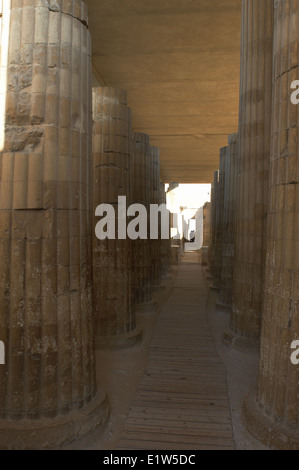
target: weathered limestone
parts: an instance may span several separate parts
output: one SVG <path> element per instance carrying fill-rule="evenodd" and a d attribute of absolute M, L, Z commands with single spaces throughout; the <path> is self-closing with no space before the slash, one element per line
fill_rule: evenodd
<path fill-rule="evenodd" d="M 235 215 L 237 191 L 237 172 L 238 168 L 237 163 L 238 141 L 238 134 L 234 134 L 229 137 L 228 141 L 229 145 L 226 149 L 224 156 L 224 175 L 222 228 L 221 232 L 222 242 L 222 258 L 220 280 L 219 300 L 217 304 L 218 308 L 219 308 L 231 311 L 232 301 L 233 274 L 234 260 L 235 223 Z"/>
<path fill-rule="evenodd" d="M 171 250 L 170 233 L 170 228 L 169 230 L 169 238 L 167 239 L 160 239 L 160 249 L 161 271 L 161 279 L 166 278 L 169 270 L 171 259 L 170 248 Z M 162 182 L 160 182 L 159 201 L 159 205 L 163 204 L 166 205 L 166 199 L 165 184 Z M 170 226 L 170 212 L 169 214 L 169 228 Z M 159 232 L 161 237 L 161 229 Z"/>
<path fill-rule="evenodd" d="M 218 181 L 216 187 L 216 195 L 217 213 L 216 230 L 215 257 L 216 275 L 214 281 L 214 285 L 217 286 L 219 292 L 221 282 L 222 260 L 223 246 L 224 224 L 224 210 L 225 208 L 224 193 L 226 178 L 226 161 L 228 157 L 228 147 L 224 147 L 220 149 L 219 169 L 218 176 Z"/>
<path fill-rule="evenodd" d="M 127 206 L 131 204 L 130 171 L 130 163 L 132 148 L 131 112 L 127 105 L 126 92 L 115 88 L 107 87 L 99 88 L 93 88 L 93 143 L 93 214 L 99 204 L 111 204 L 115 209 L 116 226 L 119 226 L 118 213 L 118 196 L 126 196 Z M 117 347 L 131 345 L 140 339 L 140 333 L 136 328 L 135 307 L 132 278 L 132 242 L 125 232 L 124 239 L 118 237 L 117 227 L 115 239 L 99 240 L 94 234 L 93 241 L 93 275 L 94 297 L 94 310 L 96 318 L 96 346 L 101 347 Z M 125 208 L 123 208 L 123 220 L 127 228 L 127 220 Z M 94 217 L 94 226 L 99 222 L 100 218 Z"/>
<path fill-rule="evenodd" d="M 45 1 L 12 0 L 4 5 L 4 17 L 1 42 L 1 113 L 0 218 L 0 256 L 1 260 L 0 299 L 0 337 L 5 345 L 6 364 L 0 366 L 0 447 L 11 449 L 59 448 L 91 433 L 105 422 L 108 412 L 103 391 L 96 389 L 92 301 L 91 262 L 90 145 L 91 129 L 90 37 L 87 27 L 87 9 L 84 1 Z"/>
<path fill-rule="evenodd" d="M 135 299 L 139 309 L 148 307 L 149 309 L 153 308 L 152 299 L 151 272 L 151 261 L 150 242 L 149 238 L 150 234 L 149 216 L 150 212 L 150 185 L 151 149 L 148 135 L 140 133 L 134 133 L 134 140 L 131 165 L 132 197 L 132 202 L 144 205 L 147 210 L 148 217 L 147 220 L 147 233 L 148 239 L 138 239 L 133 241 L 133 267 L 134 289 Z M 146 304 L 142 306 L 139 304 Z"/>
<path fill-rule="evenodd" d="M 249 430 L 259 439 L 271 447 L 290 450 L 299 448 L 299 398 L 298 389 L 299 367 L 291 363 L 290 358 L 292 352 L 291 343 L 299 338 L 298 308 L 299 302 L 299 166 L 298 126 L 299 106 L 291 104 L 290 97 L 292 92 L 290 87 L 293 80 L 299 80 L 298 48 L 299 44 L 299 5 L 297 1 L 275 1 L 274 58 L 274 84 L 271 147 L 269 215 L 268 214 L 266 269 L 261 338 L 261 353 L 257 393 L 252 393 L 245 403 L 245 414 Z"/>
<path fill-rule="evenodd" d="M 208 250 L 208 268 L 209 278 L 211 279 L 213 278 L 214 262 L 214 254 L 215 232 L 215 171 L 214 174 L 214 180 L 211 184 L 211 200 L 210 205 L 211 203 L 210 210 L 210 234 Z"/>
<path fill-rule="evenodd" d="M 208 254 L 209 266 L 209 270 L 210 274 L 209 277 L 212 282 L 211 287 L 212 289 L 215 284 L 215 288 L 217 288 L 216 281 L 214 284 L 214 278 L 216 278 L 217 274 L 215 262 L 216 238 L 217 228 L 217 190 L 219 175 L 219 170 L 214 172 L 214 180 L 211 184 L 211 232 L 209 250 Z"/>
<path fill-rule="evenodd" d="M 233 303 L 231 321 L 231 331 L 225 332 L 224 341 L 228 344 L 238 346 L 250 346 L 257 343 L 260 335 L 262 296 L 262 288 L 264 279 L 266 218 L 268 202 L 268 191 L 272 84 L 273 0 L 244 1 L 242 3 L 242 22 L 241 67 L 239 135 L 239 185 L 237 201 L 236 223 L 235 264 L 234 272 Z"/>
<path fill-rule="evenodd" d="M 150 178 L 150 204 L 159 204 L 160 182 L 160 157 L 159 148 L 151 146 L 151 155 Z M 150 240 L 151 260 L 152 271 L 151 280 L 152 285 L 153 289 L 159 289 L 161 286 L 161 269 L 160 246 L 160 239 L 154 240 Z"/>
<path fill-rule="evenodd" d="M 207 202 L 206 202 L 203 207 L 202 209 L 203 213 L 203 224 L 202 228 L 203 236 L 202 246 L 199 251 L 199 257 L 200 261 L 203 266 L 207 266 L 208 264 L 208 256 L 210 243 L 211 231 L 211 203 Z"/>
<path fill-rule="evenodd" d="M 221 263 L 222 259 L 221 254 L 222 253 L 221 238 L 222 234 L 221 229 L 221 220 L 223 212 L 222 209 L 222 199 L 221 195 L 222 191 L 221 170 L 223 170 L 222 164 L 219 165 L 222 167 L 214 173 L 214 182 L 212 186 L 212 233 L 211 237 L 210 260 L 211 265 L 210 270 L 212 278 L 212 285 L 210 285 L 210 288 L 217 291 L 219 290 L 220 283 Z M 220 164 L 222 160 L 223 160 L 224 153 L 224 149 L 221 149 L 220 158 Z"/>
<path fill-rule="evenodd" d="M 206 202 L 203 207 L 203 246 L 207 248 L 210 244 L 211 228 L 211 203 L 207 202 Z"/>

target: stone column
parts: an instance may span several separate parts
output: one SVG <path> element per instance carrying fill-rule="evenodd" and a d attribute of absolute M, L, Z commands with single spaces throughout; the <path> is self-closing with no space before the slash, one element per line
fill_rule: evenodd
<path fill-rule="evenodd" d="M 201 253 L 201 262 L 203 266 L 207 266 L 208 264 L 208 253 L 210 244 L 211 226 L 211 203 L 207 202 L 206 202 L 203 207 L 203 228 L 202 226 L 203 236 L 202 247 L 200 251 Z M 208 271 L 207 269 L 207 273 L 208 275 Z"/>
<path fill-rule="evenodd" d="M 92 309 L 91 250 L 90 180 L 91 96 L 90 72 L 91 68 L 90 38 L 87 26 L 87 8 L 83 1 L 56 2 L 52 1 L 35 2 L 23 0 L 13 0 L 6 2 L 1 40 L 1 124 L 0 207 L 0 256 L 1 260 L 0 299 L 0 338 L 5 344 L 6 365 L 0 365 L 0 447 L 10 449 L 59 448 L 89 434 L 105 422 L 108 410 L 103 391 L 96 391 L 94 340 Z"/>
<path fill-rule="evenodd" d="M 158 148 L 151 146 L 151 156 L 152 160 L 150 176 L 150 204 L 159 204 L 160 180 L 160 156 Z M 150 240 L 151 257 L 152 275 L 152 286 L 154 290 L 159 290 L 161 286 L 161 272 L 160 245 L 160 239 L 156 240 Z"/>
<path fill-rule="evenodd" d="M 222 238 L 222 258 L 220 278 L 220 283 L 219 300 L 217 304 L 218 308 L 231 312 L 232 300 L 233 272 L 234 260 L 235 219 L 236 197 L 237 177 L 238 179 L 237 170 L 238 134 L 232 134 L 228 140 L 229 145 L 226 149 L 224 165 L 225 169 L 224 173 L 225 177 L 223 195 L 223 209 Z"/>
<path fill-rule="evenodd" d="M 217 289 L 217 282 L 218 270 L 216 262 L 216 256 L 217 236 L 218 228 L 217 224 L 218 220 L 217 208 L 218 200 L 219 173 L 219 170 L 214 172 L 214 180 L 211 186 L 211 241 L 209 249 L 210 280 L 212 281 L 211 288 Z"/>
<path fill-rule="evenodd" d="M 224 147 L 220 149 L 219 169 L 218 176 L 218 181 L 216 187 L 216 196 L 217 200 L 216 215 L 216 232 L 215 255 L 215 263 L 216 273 L 214 281 L 214 287 L 215 285 L 219 291 L 221 282 L 222 260 L 223 245 L 224 223 L 224 211 L 225 207 L 224 198 L 224 191 L 226 179 L 226 163 L 228 151 L 228 147 Z"/>
<path fill-rule="evenodd" d="M 299 365 L 293 365 L 290 359 L 292 342 L 299 339 L 299 225 L 299 149 L 298 138 L 299 106 L 291 103 L 291 83 L 299 78 L 298 48 L 299 44 L 299 5 L 297 1 L 276 1 L 274 36 L 274 79 L 272 125 L 270 175 L 270 193 L 267 238 L 266 266 L 261 339 L 260 362 L 257 392 L 253 392 L 245 402 L 245 413 L 249 430 L 259 439 L 272 448 L 295 450 L 299 450 L 299 396 L 298 391 Z"/>
<path fill-rule="evenodd" d="M 115 88 L 108 87 L 100 88 L 93 88 L 93 213 L 100 204 L 109 204 L 114 209 L 115 217 L 115 238 L 108 237 L 102 240 L 93 235 L 93 268 L 94 310 L 96 318 L 96 347 L 122 347 L 131 345 L 140 339 L 140 332 L 136 329 L 135 306 L 133 291 L 132 266 L 132 241 L 126 234 L 127 223 L 126 208 L 121 206 L 118 197 L 126 197 L 126 206 L 131 205 L 130 168 L 132 145 L 131 111 L 127 105 L 126 92 Z M 121 223 L 125 226 L 124 234 L 118 234 L 118 228 Z M 100 217 L 94 216 L 94 227 L 100 221 Z"/>
<path fill-rule="evenodd" d="M 144 205 L 147 211 L 147 233 L 148 239 L 138 239 L 133 241 L 133 267 L 134 293 L 138 310 L 150 310 L 156 306 L 152 301 L 151 269 L 150 234 L 149 218 L 150 210 L 150 190 L 151 154 L 151 149 L 148 135 L 140 133 L 134 133 L 134 143 L 132 155 L 131 169 L 132 191 L 132 200 L 134 204 L 136 203 Z"/>
<path fill-rule="evenodd" d="M 205 247 L 209 247 L 210 243 L 211 231 L 211 203 L 207 202 L 206 202 L 203 207 L 203 246 Z"/>
<path fill-rule="evenodd" d="M 209 287 L 214 290 L 219 291 L 220 283 L 220 278 L 222 257 L 221 252 L 222 254 L 222 229 L 223 207 L 223 199 L 224 177 L 224 159 L 226 148 L 221 148 L 220 155 L 219 170 L 214 173 L 213 200 L 213 212 L 214 210 L 213 219 L 213 242 L 212 255 L 213 259 L 212 264 L 212 285 Z"/>
<path fill-rule="evenodd" d="M 161 278 L 163 279 L 167 278 L 168 273 L 170 265 L 170 252 L 171 248 L 170 233 L 170 228 L 169 230 L 169 239 L 160 239 L 160 248 L 161 270 Z M 162 182 L 160 182 L 159 201 L 159 205 L 164 204 L 166 207 L 166 199 L 165 184 Z M 170 226 L 170 213 L 169 215 L 169 228 Z M 159 233 L 161 234 L 161 230 Z"/>
<path fill-rule="evenodd" d="M 265 248 L 266 219 L 268 203 L 268 192 L 270 149 L 270 138 L 272 83 L 273 8 L 273 0 L 243 0 L 242 7 L 241 80 L 240 91 L 239 146 L 239 159 L 240 157 L 238 203 L 236 213 L 236 234 L 232 316 L 231 317 L 231 330 L 225 333 L 225 343 L 239 347 L 257 345 L 260 334 L 262 299 L 262 288 L 264 280 Z"/>
<path fill-rule="evenodd" d="M 213 260 L 214 240 L 215 220 L 214 221 L 215 207 L 214 201 L 215 195 L 214 182 L 215 181 L 211 182 L 211 192 L 210 213 L 210 234 L 208 252 L 208 264 L 207 277 L 211 279 L 212 279 L 213 275 Z"/>

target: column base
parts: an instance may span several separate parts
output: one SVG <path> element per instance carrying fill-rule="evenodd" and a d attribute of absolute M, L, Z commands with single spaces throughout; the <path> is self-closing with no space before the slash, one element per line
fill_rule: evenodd
<path fill-rule="evenodd" d="M 158 302 L 153 300 L 151 301 L 138 304 L 135 305 L 135 309 L 136 313 L 148 313 L 155 312 L 157 308 L 158 304 Z"/>
<path fill-rule="evenodd" d="M 223 334 L 222 339 L 223 344 L 230 348 L 235 349 L 239 351 L 245 351 L 247 350 L 258 349 L 259 343 L 257 339 L 239 335 L 240 334 L 234 333 L 230 328 L 226 328 L 228 329 L 225 329 Z"/>
<path fill-rule="evenodd" d="M 52 450 L 67 449 L 82 449 L 96 439 L 100 437 L 105 428 L 109 418 L 109 407 L 108 400 L 104 391 L 99 391 L 92 402 L 79 411 L 68 415 L 55 418 L 42 418 L 35 420 L 22 420 L 18 421 L 4 420 L 0 420 L 0 450 L 39 450 L 48 449 Z"/>
<path fill-rule="evenodd" d="M 259 406 L 256 399 L 256 392 L 252 390 L 244 401 L 243 412 L 246 424 L 248 430 L 254 437 L 265 445 L 273 449 L 282 450 L 299 450 L 299 431 L 295 430 L 293 431 L 285 426 L 273 422 L 271 418 L 265 415 L 263 411 Z"/>
<path fill-rule="evenodd" d="M 100 336 L 96 337 L 96 350 L 107 349 L 119 349 L 128 348 L 133 346 L 141 342 L 143 334 L 141 330 L 135 328 L 135 330 L 127 334 L 116 336 Z"/>

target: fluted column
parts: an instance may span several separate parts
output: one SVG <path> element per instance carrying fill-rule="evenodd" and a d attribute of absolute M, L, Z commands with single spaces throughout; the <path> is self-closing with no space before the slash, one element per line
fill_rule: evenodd
<path fill-rule="evenodd" d="M 218 176 L 218 181 L 216 187 L 217 200 L 216 219 L 216 232 L 215 255 L 215 259 L 216 275 L 214 280 L 214 284 L 219 291 L 221 282 L 222 260 L 223 247 L 224 225 L 224 210 L 225 208 L 224 193 L 226 178 L 226 163 L 228 156 L 228 147 L 224 147 L 220 149 L 219 169 Z"/>
<path fill-rule="evenodd" d="M 1 33 L 1 114 L 0 219 L 0 256 L 1 260 L 0 299 L 0 337 L 5 345 L 6 364 L 0 366 L 0 448 L 34 448 L 59 447 L 87 435 L 105 421 L 108 414 L 103 392 L 96 393 L 91 270 L 91 216 L 90 191 L 91 85 L 90 81 L 91 63 L 90 38 L 87 26 L 87 8 L 83 1 L 56 2 L 52 1 L 35 2 L 12 0 L 4 5 L 4 27 Z"/>
<path fill-rule="evenodd" d="M 217 289 L 218 287 L 217 281 L 219 272 L 217 263 L 216 258 L 217 239 L 218 229 L 219 231 L 218 225 L 219 213 L 218 208 L 219 178 L 219 170 L 214 172 L 214 180 L 211 186 L 211 241 L 209 249 L 210 276 L 212 281 L 211 288 Z"/>
<path fill-rule="evenodd" d="M 132 264 L 132 241 L 126 234 L 127 222 L 126 207 L 119 207 L 119 197 L 126 197 L 127 208 L 131 203 L 130 168 L 132 145 L 131 111 L 127 104 L 126 92 L 112 87 L 93 88 L 93 188 L 93 214 L 99 205 L 108 204 L 113 207 L 115 215 L 115 238 L 108 237 L 104 239 L 98 239 L 94 234 L 93 241 L 93 268 L 94 310 L 96 318 L 96 344 L 100 347 L 117 347 L 130 345 L 140 338 L 140 333 L 136 328 L 135 305 L 133 293 Z M 118 228 L 121 223 L 125 225 L 125 233 L 120 236 Z M 94 216 L 94 227 L 99 222 L 101 218 Z"/>
<path fill-rule="evenodd" d="M 242 6 L 241 82 L 240 87 L 239 148 L 240 165 L 239 170 L 239 187 L 237 199 L 236 222 L 235 265 L 234 271 L 233 302 L 231 321 L 231 330 L 226 333 L 227 341 L 232 345 L 252 345 L 258 342 L 260 334 L 262 299 L 262 288 L 264 280 L 265 248 L 266 219 L 268 203 L 268 191 L 270 148 L 270 131 L 272 84 L 273 0 L 243 0 Z"/>
<path fill-rule="evenodd" d="M 131 180 L 132 182 L 132 200 L 134 204 L 136 203 L 144 205 L 147 211 L 147 233 L 148 239 L 138 239 L 133 241 L 133 264 L 134 294 L 138 309 L 153 308 L 152 299 L 151 270 L 150 231 L 149 221 L 150 207 L 150 184 L 151 160 L 151 149 L 148 135 L 140 133 L 134 133 L 134 142 L 132 156 Z"/>
<path fill-rule="evenodd" d="M 203 207 L 203 245 L 204 247 L 208 247 L 210 246 L 211 232 L 211 204 L 210 202 L 206 202 Z"/>
<path fill-rule="evenodd" d="M 222 236 L 223 204 L 223 195 L 225 174 L 224 173 L 225 168 L 224 166 L 224 162 L 226 150 L 226 146 L 220 150 L 219 170 L 214 173 L 213 198 L 213 206 L 214 204 L 213 212 L 214 210 L 213 219 L 213 227 L 212 260 L 212 270 L 213 282 L 210 288 L 219 291 L 220 283 L 221 270 L 222 254 Z"/>
<path fill-rule="evenodd" d="M 209 278 L 213 278 L 213 274 L 214 252 L 214 244 L 215 222 L 215 206 L 214 202 L 215 196 L 214 182 L 215 181 L 211 182 L 211 193 L 210 214 L 210 236 L 209 240 L 208 257 L 208 273 Z M 215 171 L 214 174 L 215 176 Z"/>
<path fill-rule="evenodd" d="M 170 233 L 170 228 L 169 230 L 169 239 L 164 239 L 160 238 L 160 249 L 161 271 L 161 279 L 166 278 L 169 270 L 170 264 L 170 252 L 171 248 Z M 165 184 L 162 182 L 160 182 L 159 201 L 159 205 L 164 204 L 166 207 L 166 199 Z M 170 213 L 169 215 L 169 228 L 170 226 Z M 159 236 L 161 236 L 161 229 L 159 232 Z"/>
<path fill-rule="evenodd" d="M 233 272 L 234 262 L 234 250 L 235 228 L 236 190 L 238 177 L 237 172 L 238 169 L 237 164 L 238 138 L 238 134 L 234 134 L 229 137 L 228 141 L 229 145 L 226 149 L 224 163 L 225 169 L 224 173 L 225 177 L 223 193 L 223 212 L 222 235 L 222 258 L 220 278 L 220 286 L 218 307 L 226 310 L 231 311 L 232 301 Z"/>
<path fill-rule="evenodd" d="M 150 176 L 150 204 L 159 204 L 160 180 L 160 154 L 158 148 L 151 146 L 151 156 L 152 160 Z M 152 273 L 152 287 L 157 290 L 160 286 L 161 280 L 161 271 L 160 246 L 160 240 L 159 239 L 155 240 L 150 240 L 151 259 Z"/>
<path fill-rule="evenodd" d="M 271 148 L 269 216 L 268 214 L 266 266 L 261 338 L 260 362 L 257 392 L 253 392 L 245 403 L 245 412 L 249 429 L 255 436 L 271 447 L 290 450 L 299 448 L 299 396 L 298 391 L 299 365 L 292 364 L 290 358 L 293 351 L 291 347 L 293 341 L 298 340 L 299 336 L 298 308 L 299 304 L 299 175 L 299 149 L 298 138 L 299 106 L 291 103 L 291 83 L 299 78 L 298 48 L 299 44 L 299 5 L 297 1 L 280 1 L 275 1 L 274 58 L 274 79 Z"/>

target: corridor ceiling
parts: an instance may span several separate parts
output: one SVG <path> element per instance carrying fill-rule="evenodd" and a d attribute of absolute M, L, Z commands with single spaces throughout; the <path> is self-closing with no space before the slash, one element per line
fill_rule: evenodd
<path fill-rule="evenodd" d="M 150 134 L 151 144 L 160 148 L 161 166 L 161 178 L 166 182 L 195 183 L 210 183 L 213 179 L 213 172 L 218 168 L 219 148 L 227 144 L 227 135 L 237 131 L 238 121 L 241 8 L 241 0 L 87 0 L 89 11 L 89 26 L 92 38 L 93 72 L 100 85 L 119 87 L 128 91 L 128 102 L 133 114 L 133 130 Z"/>

